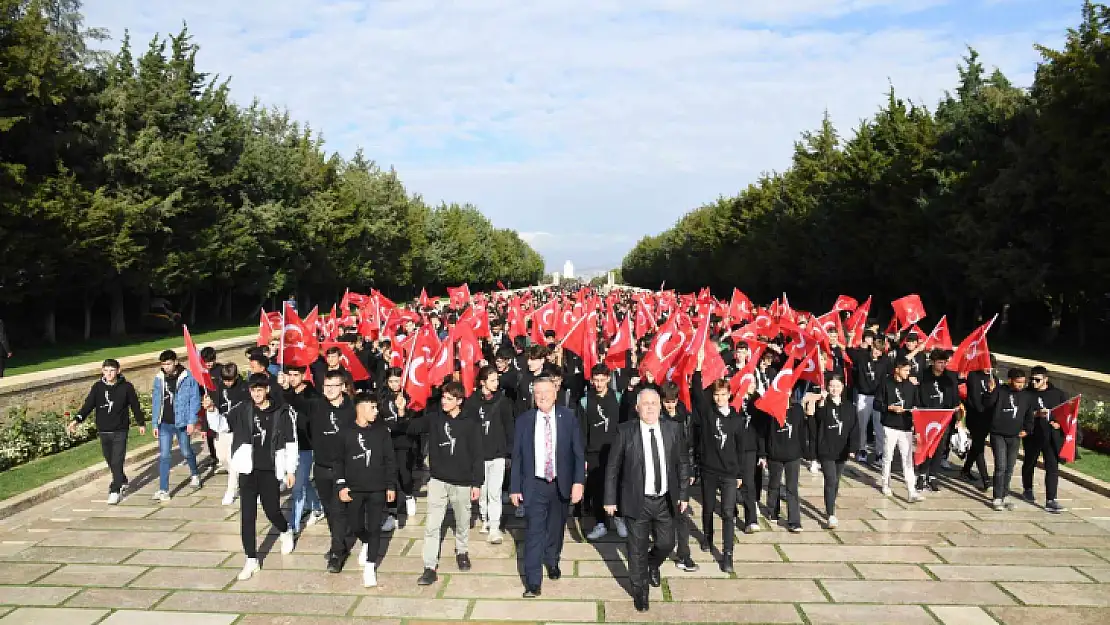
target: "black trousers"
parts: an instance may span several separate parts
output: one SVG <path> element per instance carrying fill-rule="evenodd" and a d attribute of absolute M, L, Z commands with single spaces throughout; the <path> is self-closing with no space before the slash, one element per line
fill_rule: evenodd
<path fill-rule="evenodd" d="M 965 474 L 969 473 L 973 465 L 978 469 L 981 481 L 982 479 L 985 484 L 988 474 L 985 456 L 986 443 L 989 437 L 989 427 L 984 427 L 975 423 L 969 423 L 968 429 L 971 440 L 971 445 L 968 453 L 961 470 Z"/>
<path fill-rule="evenodd" d="M 586 476 L 584 500 L 591 510 L 596 523 L 604 523 L 608 521 L 608 516 L 603 507 L 605 473 L 608 456 L 608 452 L 601 454 L 587 456 L 587 463 L 588 467 Z"/>
<path fill-rule="evenodd" d="M 347 519 L 351 534 L 367 545 L 368 561 L 376 564 L 380 551 L 380 546 L 382 515 L 386 501 L 385 491 L 363 492 L 350 491 L 352 501 L 347 503 Z"/>
<path fill-rule="evenodd" d="M 835 507 L 839 488 L 839 484 L 845 465 L 845 461 L 835 460 L 820 460 L 824 481 L 824 502 L 827 517 L 835 515 Z"/>
<path fill-rule="evenodd" d="M 328 553 L 343 555 L 350 552 L 355 542 L 354 536 L 350 534 L 348 526 L 347 504 L 342 502 L 338 498 L 334 474 L 331 468 L 317 464 L 313 466 L 314 484 L 325 512 L 331 538 L 331 546 Z"/>
<path fill-rule="evenodd" d="M 1046 496 L 1048 500 L 1055 500 L 1057 496 L 1059 475 L 1057 453 L 1050 438 L 1039 435 L 1030 435 L 1022 439 L 1024 455 L 1022 470 L 1022 490 L 1032 490 L 1034 473 L 1036 468 L 1038 457 L 1043 456 L 1044 460 Z"/>
<path fill-rule="evenodd" d="M 1017 457 L 1019 436 L 1005 436 L 991 433 L 990 439 L 994 460 L 994 478 L 993 499 L 1004 499 L 1008 491 Z"/>
<path fill-rule="evenodd" d="M 389 506 L 390 511 L 394 516 L 398 515 L 399 510 L 403 508 L 400 504 L 407 496 L 412 496 L 414 489 L 414 484 L 412 466 L 413 459 L 411 449 L 412 448 L 406 447 L 394 449 L 395 463 L 397 467 L 399 490 L 395 499 Z"/>
<path fill-rule="evenodd" d="M 690 540 L 691 511 L 688 507 L 685 512 L 678 515 L 674 520 L 676 553 L 679 559 L 685 559 L 691 557 Z"/>
<path fill-rule="evenodd" d="M 111 432 L 100 432 L 99 437 L 103 456 L 112 473 L 112 481 L 109 488 L 109 493 L 119 493 L 124 485 L 128 483 L 128 479 L 124 472 L 124 467 L 128 436 L 128 430 Z"/>
<path fill-rule="evenodd" d="M 798 493 L 799 474 L 801 459 L 782 462 L 769 460 L 770 479 L 768 487 L 768 494 L 767 505 L 771 516 L 777 516 L 779 511 L 780 498 L 786 500 L 788 513 L 787 523 L 791 525 L 800 524 L 800 509 Z M 783 476 L 785 472 L 785 483 L 783 483 Z"/>
<path fill-rule="evenodd" d="M 289 529 L 288 523 L 281 511 L 280 504 L 280 489 L 274 470 L 255 469 L 251 474 L 239 474 L 241 531 L 241 537 L 245 555 L 249 558 L 257 558 L 256 530 L 257 510 L 260 500 L 266 516 L 277 530 L 283 533 Z"/>
<path fill-rule="evenodd" d="M 758 455 L 756 451 L 745 451 L 741 459 L 742 467 L 742 497 L 744 509 L 744 522 L 745 526 L 758 523 L 758 503 L 762 490 L 762 480 L 763 474 L 762 470 L 758 465 Z"/>
<path fill-rule="evenodd" d="M 675 532 L 668 497 L 664 495 L 659 497 L 645 497 L 638 517 L 634 519 L 625 518 L 629 532 L 627 545 L 629 558 L 630 582 L 634 592 L 646 592 L 649 584 L 648 570 L 659 568 L 674 548 Z M 649 537 L 653 543 L 649 548 Z"/>
<path fill-rule="evenodd" d="M 703 500 L 702 517 L 703 532 L 705 533 L 707 540 L 711 540 L 713 533 L 713 514 L 716 507 L 716 496 L 719 489 L 721 495 L 721 503 L 720 507 L 723 524 L 723 552 L 732 554 L 735 537 L 735 518 L 737 498 L 736 478 L 721 475 L 708 471 L 702 471 L 701 491 Z"/>

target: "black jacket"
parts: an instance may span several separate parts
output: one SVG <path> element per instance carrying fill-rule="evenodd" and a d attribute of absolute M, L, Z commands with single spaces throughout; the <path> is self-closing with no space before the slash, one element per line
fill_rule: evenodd
<path fill-rule="evenodd" d="M 969 429 L 975 432 L 989 431 L 994 408 L 988 405 L 990 395 L 989 384 L 990 376 L 982 371 L 970 371 L 966 380 L 967 397 L 965 402 L 966 414 L 966 422 Z"/>
<path fill-rule="evenodd" d="M 612 443 L 616 438 L 617 427 L 620 423 L 620 406 L 615 394 L 611 389 L 607 391 L 604 397 L 600 397 L 592 388 L 581 401 L 581 414 L 579 421 L 582 431 L 586 455 L 595 457 L 594 463 L 602 454 L 607 454 Z"/>
<path fill-rule="evenodd" d="M 322 394 L 312 402 L 308 417 L 308 430 L 314 452 L 314 464 L 333 469 L 342 449 L 340 433 L 353 425 L 355 418 L 355 410 L 352 400 L 344 396 L 339 406 L 333 406 Z"/>
<path fill-rule="evenodd" d="M 859 432 L 856 408 L 843 396 L 839 405 L 827 398 L 823 403 L 817 406 L 813 418 L 816 422 L 817 428 L 816 440 L 814 445 L 816 458 L 823 461 L 827 460 L 846 461 L 848 454 L 858 451 Z"/>
<path fill-rule="evenodd" d="M 866 350 L 866 355 L 858 360 L 855 359 L 852 379 L 854 388 L 858 395 L 874 396 L 889 373 L 888 368 L 889 360 L 882 355 L 873 361 L 870 357 L 870 350 Z"/>
<path fill-rule="evenodd" d="M 459 486 L 481 487 L 484 482 L 484 460 L 481 427 L 477 419 L 469 418 L 462 412 L 454 419 L 437 409 L 429 409 L 421 416 L 411 420 L 408 427 L 409 434 L 428 434 L 428 452 L 431 477 L 440 481 Z"/>
<path fill-rule="evenodd" d="M 1033 427 L 1033 397 L 1024 391 L 1014 392 L 1008 385 L 1000 384 L 988 396 L 986 402 L 993 409 L 990 433 L 1010 437 L 1018 436 L 1022 432 L 1030 432 Z"/>
<path fill-rule="evenodd" d="M 1043 417 L 1036 416 L 1035 412 L 1044 409 L 1050 410 L 1066 402 L 1069 398 L 1065 392 L 1049 383 L 1048 387 L 1043 391 L 1038 391 L 1028 386 L 1025 392 L 1029 394 L 1031 401 L 1032 420 L 1033 426 L 1029 433 L 1032 438 L 1036 440 L 1054 440 L 1054 434 L 1060 431 L 1051 427 L 1051 416 Z"/>
<path fill-rule="evenodd" d="M 874 409 L 881 414 L 881 422 L 883 426 L 902 431 L 913 431 L 913 424 L 912 409 L 920 407 L 919 395 L 919 387 L 907 379 L 900 382 L 895 381 L 893 376 L 887 376 L 879 387 L 874 399 Z M 899 405 L 905 410 L 901 413 L 889 412 L 888 408 L 893 405 Z"/>
<path fill-rule="evenodd" d="M 397 470 L 390 432 L 387 426 L 379 419 L 363 427 L 353 424 L 340 434 L 341 444 L 341 452 L 337 458 L 334 471 L 336 489 L 348 488 L 357 492 L 376 492 L 396 489 Z"/>
<path fill-rule="evenodd" d="M 312 441 L 309 429 L 309 414 L 314 400 L 320 395 L 311 383 L 306 383 L 305 388 L 299 393 L 291 388 L 283 391 L 283 399 L 289 406 L 297 427 L 297 434 L 299 449 L 303 451 L 312 450 Z"/>
<path fill-rule="evenodd" d="M 266 454 L 264 458 L 252 452 L 252 462 L 255 469 L 273 469 L 280 481 L 287 474 L 295 472 L 299 458 L 299 451 L 296 441 L 295 426 L 287 405 L 271 401 L 265 409 L 258 409 L 253 402 L 244 402 L 232 409 L 227 416 L 232 435 L 232 465 L 234 469 L 236 455 L 242 453 L 242 448 L 246 446 L 256 447 L 259 441 Z M 257 426 L 256 413 L 268 413 L 271 426 L 260 430 Z"/>
<path fill-rule="evenodd" d="M 511 401 L 500 390 L 487 398 L 482 391 L 478 391 L 467 400 L 464 406 L 465 417 L 476 419 L 481 426 L 484 461 L 510 457 L 514 434 L 515 418 Z"/>
<path fill-rule="evenodd" d="M 767 438 L 767 456 L 769 460 L 779 462 L 787 462 L 801 459 L 808 444 L 808 432 L 806 416 L 800 404 L 792 404 L 787 412 L 785 425 L 780 426 L 776 420 L 771 422 Z"/>
<path fill-rule="evenodd" d="M 114 384 L 109 385 L 102 379 L 93 384 L 82 406 L 74 417 L 78 423 L 83 422 L 89 414 L 95 412 L 95 424 L 99 432 L 127 431 L 129 427 L 129 413 L 134 416 L 135 424 L 141 426 L 146 422 L 134 386 L 120 374 Z"/>
<path fill-rule="evenodd" d="M 649 462 L 649 451 L 645 450 L 640 427 L 638 418 L 618 425 L 617 437 L 611 447 L 605 473 L 604 505 L 617 505 L 618 514 L 624 518 L 633 519 L 639 518 L 645 498 L 645 462 Z M 687 488 L 690 472 L 687 445 L 683 438 L 681 428 L 677 422 L 661 419 L 659 423 L 662 440 L 664 458 L 667 464 L 667 497 L 672 516 L 678 515 L 678 503 L 687 501 Z"/>
<path fill-rule="evenodd" d="M 931 367 L 922 374 L 918 388 L 920 407 L 930 409 L 956 409 L 960 402 L 958 391 L 959 382 L 955 372 L 943 371 L 939 376 L 933 374 Z"/>
<path fill-rule="evenodd" d="M 412 445 L 412 440 L 407 431 L 408 425 L 413 417 L 414 412 L 406 407 L 402 415 L 395 402 L 398 393 L 395 393 L 386 386 L 380 391 L 378 404 L 379 412 L 379 419 L 389 428 L 392 439 L 393 449 L 409 449 Z"/>

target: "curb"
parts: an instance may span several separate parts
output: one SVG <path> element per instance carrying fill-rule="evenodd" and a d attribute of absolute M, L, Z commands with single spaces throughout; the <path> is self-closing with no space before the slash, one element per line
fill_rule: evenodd
<path fill-rule="evenodd" d="M 95 465 L 45 484 L 30 491 L 0 502 L 0 520 L 5 519 L 37 505 L 55 498 L 74 489 L 79 486 L 109 474 L 111 469 L 101 461 Z M 158 454 L 158 441 L 136 448 L 129 453 L 124 467 L 143 462 Z"/>

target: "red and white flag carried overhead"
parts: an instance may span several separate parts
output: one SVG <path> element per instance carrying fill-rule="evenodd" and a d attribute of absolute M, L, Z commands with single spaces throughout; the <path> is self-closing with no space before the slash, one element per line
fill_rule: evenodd
<path fill-rule="evenodd" d="M 899 329 L 915 324 L 919 322 L 926 317 L 926 313 L 919 295 L 915 294 L 910 294 L 892 302 L 892 306 L 894 310 L 895 316 L 899 323 Z"/>
<path fill-rule="evenodd" d="M 328 341 L 321 344 L 321 349 L 325 352 L 332 347 L 337 347 L 340 351 L 340 362 L 345 369 L 350 373 L 353 381 L 362 381 L 370 379 L 370 375 L 355 353 L 351 344 L 346 342 L 336 341 Z"/>
<path fill-rule="evenodd" d="M 928 337 L 925 342 L 924 349 L 929 350 L 936 348 L 947 350 L 952 350 L 953 346 L 948 327 L 945 314 L 938 322 Z"/>
<path fill-rule="evenodd" d="M 947 368 L 964 376 L 971 371 L 987 369 L 991 367 L 990 354 L 986 336 L 998 315 L 996 315 L 990 321 L 976 329 L 963 340 L 957 347 L 949 361 Z"/>
<path fill-rule="evenodd" d="M 188 368 L 190 372 L 199 383 L 206 389 L 210 391 L 216 391 L 215 385 L 208 370 L 204 367 L 203 362 L 187 328 L 187 326 L 183 325 L 184 340 L 187 353 L 187 358 Z"/>

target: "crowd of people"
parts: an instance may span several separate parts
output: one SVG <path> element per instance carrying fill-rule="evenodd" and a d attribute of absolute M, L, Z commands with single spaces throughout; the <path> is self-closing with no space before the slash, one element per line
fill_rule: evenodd
<path fill-rule="evenodd" d="M 691 553 L 690 495 L 702 502 L 698 547 L 731 573 L 737 535 L 760 532 L 760 516 L 793 532 L 804 531 L 798 489 L 801 471 L 823 474 L 823 526 L 836 529 L 838 486 L 849 461 L 879 470 L 879 490 L 891 497 L 892 461 L 898 456 L 909 503 L 943 487 L 940 479 L 954 453 L 963 460 L 958 477 L 991 494 L 990 505 L 1000 511 L 1012 508 L 1008 493 L 1019 445 L 1025 448 L 1021 497 L 1034 502 L 1034 467 L 1043 458 L 1047 513 L 1064 511 L 1056 495 L 1062 436 L 1049 411 L 1068 400 L 1043 367 L 996 372 L 994 363 L 958 356 L 988 366 L 952 367 L 953 352 L 907 322 L 880 328 L 865 309 L 839 308 L 820 318 L 790 309 L 784 297 L 767 308 L 717 301 L 707 294 L 679 295 L 618 289 L 607 293 L 550 289 L 471 296 L 445 304 L 422 298 L 400 307 L 378 295 L 359 298 L 357 310 L 346 297 L 332 325 L 300 321 L 294 347 L 287 317 L 274 329 L 264 319 L 259 346 L 248 349 L 245 376 L 234 363 L 220 364 L 212 347 L 199 350 L 200 370 L 166 350 L 154 380 L 151 429 L 160 442 L 158 501 L 170 501 L 171 446 L 176 439 L 194 488 L 202 487 L 201 467 L 189 439 L 204 434 L 208 467 L 230 473 L 222 504 L 240 503 L 244 581 L 261 571 L 256 532 L 258 503 L 280 535 L 280 553 L 292 553 L 303 529 L 325 519 L 331 537 L 325 570 L 339 573 L 356 547 L 365 587 L 375 586 L 382 537 L 418 511 L 417 492 L 426 473 L 423 571 L 416 583 L 434 585 L 440 565 L 441 529 L 449 507 L 454 517 L 455 567 L 470 571 L 469 544 L 473 523 L 490 544 L 504 541 L 503 508 L 524 520 L 524 597 L 540 596 L 544 577 L 557 581 L 567 515 L 577 518 L 586 541 L 598 541 L 612 531 L 627 541 L 633 601 L 637 610 L 648 610 L 648 587 L 660 585 L 660 567 L 670 558 L 682 572 L 699 569 Z M 129 485 L 123 467 L 130 421 L 146 426 L 137 393 L 109 359 L 73 424 L 94 416 L 112 479 L 107 503 L 117 504 Z M 922 460 L 916 450 L 926 442 L 912 415 L 917 408 L 950 412 L 936 450 Z M 322 346 L 305 363 L 303 334 Z M 807 355 L 816 356 L 817 371 L 798 376 Z M 290 490 L 290 517 L 281 512 L 282 489 Z M 986 445 L 993 451 L 993 472 L 987 472 Z M 721 517 L 721 535 L 715 536 L 714 514 Z"/>

